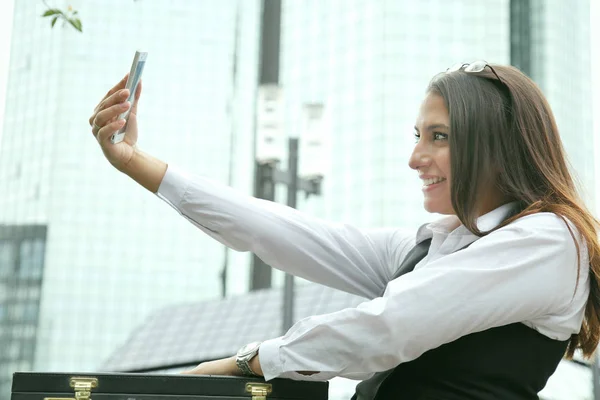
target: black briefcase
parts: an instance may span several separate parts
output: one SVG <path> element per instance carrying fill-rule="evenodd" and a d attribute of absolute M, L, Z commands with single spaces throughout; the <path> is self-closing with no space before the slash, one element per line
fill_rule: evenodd
<path fill-rule="evenodd" d="M 268 382 L 258 378 L 215 376 L 200 376 L 175 374 L 171 375 L 110 373 L 85 374 L 56 373 L 18 372 L 13 374 L 11 400 L 148 400 L 241 400 L 245 399 L 264 400 L 326 400 L 328 396 L 328 382 L 307 382 L 284 379 L 274 379 Z"/>

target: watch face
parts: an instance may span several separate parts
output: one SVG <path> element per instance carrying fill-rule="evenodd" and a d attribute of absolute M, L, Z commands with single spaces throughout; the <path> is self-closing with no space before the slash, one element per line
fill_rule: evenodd
<path fill-rule="evenodd" d="M 238 352 L 238 356 L 242 357 L 251 353 L 255 351 L 260 344 L 260 342 L 252 342 L 242 347 Z"/>

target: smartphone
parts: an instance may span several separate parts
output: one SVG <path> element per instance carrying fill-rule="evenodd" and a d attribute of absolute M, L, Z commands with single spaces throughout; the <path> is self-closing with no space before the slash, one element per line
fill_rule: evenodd
<path fill-rule="evenodd" d="M 148 52 L 136 51 L 125 88 L 128 89 L 130 94 L 127 100 L 133 105 L 136 90 L 142 75 L 143 70 L 147 59 Z M 125 119 L 126 121 L 125 125 L 117 132 L 112 135 L 111 142 L 114 144 L 121 142 L 124 138 L 128 119 L 131 108 L 120 115 L 118 119 Z"/>

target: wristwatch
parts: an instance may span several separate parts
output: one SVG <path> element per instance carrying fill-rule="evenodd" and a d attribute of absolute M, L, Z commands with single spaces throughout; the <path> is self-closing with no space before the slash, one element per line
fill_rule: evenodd
<path fill-rule="evenodd" d="M 249 363 L 258 353 L 261 342 L 253 342 L 246 345 L 239 349 L 236 355 L 236 363 L 238 367 L 244 375 L 249 376 L 259 376 L 253 372 L 249 365 Z"/>

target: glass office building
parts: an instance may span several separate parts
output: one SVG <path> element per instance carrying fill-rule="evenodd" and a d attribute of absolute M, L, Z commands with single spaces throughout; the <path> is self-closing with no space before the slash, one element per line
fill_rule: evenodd
<path fill-rule="evenodd" d="M 406 164 L 413 146 L 412 127 L 428 81 L 433 75 L 458 62 L 482 59 L 501 64 L 511 63 L 511 2 L 507 0 L 476 2 L 430 0 L 415 2 L 386 1 L 374 2 L 365 0 L 314 2 L 285 2 L 282 23 L 282 79 L 287 105 L 287 132 L 297 132 L 302 118 L 301 108 L 304 103 L 323 103 L 330 118 L 332 149 L 331 171 L 324 183 L 326 192 L 321 205 L 310 205 L 330 218 L 366 225 L 403 225 L 414 229 L 430 217 L 421 211 L 420 182 Z M 593 144 L 591 110 L 589 25 L 589 1 L 569 3 L 560 0 L 542 1 L 519 1 L 514 3 L 526 3 L 527 7 L 522 9 L 530 26 L 527 51 L 531 65 L 530 75 L 542 88 L 553 108 L 568 154 L 588 199 L 587 190 L 594 187 Z"/>
<path fill-rule="evenodd" d="M 0 350 L 0 395 L 5 394 L 10 386 L 11 372 L 18 370 L 29 370 L 33 368 L 35 352 L 38 334 L 39 314 L 44 267 L 44 259 L 46 235 L 46 227 L 33 225 L 17 226 L 0 225 Z"/>
<path fill-rule="evenodd" d="M 531 25 L 531 76 L 541 87 L 553 109 L 562 138 L 582 193 L 590 207 L 595 206 L 595 174 L 593 122 L 592 109 L 592 85 L 590 33 L 590 0 L 571 2 L 556 0 L 528 0 Z"/>
<path fill-rule="evenodd" d="M 235 169 L 231 182 L 243 191 L 251 192 L 252 134 L 258 50 L 258 1 L 150 1 L 92 0 L 75 4 L 83 23 L 83 34 L 59 23 L 51 30 L 49 20 L 40 18 L 45 9 L 42 1 L 16 0 L 2 141 L 0 149 L 0 226 L 3 230 L 1 242 L 0 305 L 2 397 L 7 393 L 9 374 L 16 370 L 73 371 L 95 370 L 149 313 L 168 304 L 220 297 L 220 275 L 225 249 L 204 235 L 159 200 L 108 165 L 91 134 L 87 120 L 100 98 L 128 72 L 136 49 L 150 52 L 144 73 L 144 93 L 139 108 L 140 134 L 139 146 L 150 153 L 194 172 L 210 174 L 215 179 L 227 183 L 230 165 Z M 35 341 L 26 345 L 36 353 L 4 357 L 6 331 L 21 331 L 22 321 L 9 315 L 22 299 L 19 287 L 4 291 L 26 261 L 16 266 L 13 253 L 26 250 L 15 242 L 29 225 L 47 228 L 43 246 L 33 249 L 43 253 L 43 280 L 25 282 L 39 285 L 39 311 L 33 328 Z M 248 256 L 232 254 L 230 294 L 247 290 Z M 68 1 L 54 1 L 52 5 L 67 10 Z"/>

